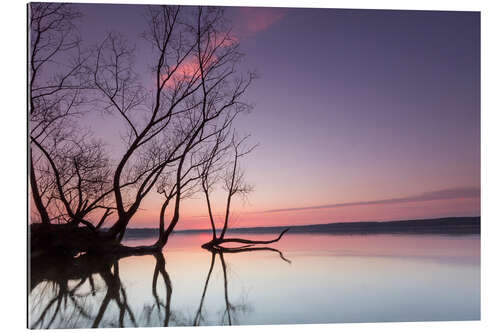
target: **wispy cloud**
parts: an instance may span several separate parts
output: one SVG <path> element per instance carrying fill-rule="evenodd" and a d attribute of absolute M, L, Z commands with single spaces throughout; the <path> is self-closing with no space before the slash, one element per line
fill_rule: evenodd
<path fill-rule="evenodd" d="M 426 192 L 411 196 L 378 200 L 338 203 L 314 206 L 295 207 L 267 210 L 259 213 L 272 213 L 294 211 L 321 209 L 369 205 L 378 205 L 402 203 L 423 202 L 428 201 L 457 199 L 478 198 L 480 197 L 480 189 L 475 187 L 463 187 L 459 188 L 448 189 Z"/>
<path fill-rule="evenodd" d="M 287 9 L 277 8 L 253 7 L 241 7 L 237 8 L 234 21 L 235 25 L 235 31 L 239 36 L 244 37 L 250 36 L 262 31 L 266 30 L 275 23 L 282 19 L 285 15 Z"/>

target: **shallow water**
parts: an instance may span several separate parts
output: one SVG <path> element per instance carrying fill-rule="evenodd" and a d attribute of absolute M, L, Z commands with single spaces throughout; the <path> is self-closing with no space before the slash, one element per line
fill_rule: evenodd
<path fill-rule="evenodd" d="M 453 320 L 480 320 L 480 235 L 455 236 L 439 235 L 365 235 L 287 234 L 279 243 L 271 244 L 283 254 L 270 250 L 236 253 L 214 254 L 199 247 L 209 236 L 205 234 L 186 234 L 178 233 L 173 235 L 162 256 L 145 255 L 128 257 L 99 265 L 85 264 L 78 274 L 57 273 L 33 282 L 29 297 L 29 323 L 32 328 L 49 328 L 187 325 L 270 324 Z M 127 239 L 128 244 L 151 244 L 154 239 Z M 253 235 L 240 235 L 247 238 L 267 239 L 276 236 L 263 234 Z M 73 270 L 67 266 L 65 272 Z"/>

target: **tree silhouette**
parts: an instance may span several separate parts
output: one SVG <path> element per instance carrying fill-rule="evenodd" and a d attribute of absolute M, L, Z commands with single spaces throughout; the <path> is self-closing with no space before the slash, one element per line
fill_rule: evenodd
<path fill-rule="evenodd" d="M 279 241 L 289 228 L 284 229 L 275 239 L 267 240 L 253 240 L 233 237 L 229 238 L 225 237 L 230 221 L 230 213 L 232 200 L 238 195 L 245 196 L 253 190 L 252 186 L 245 182 L 244 172 L 239 165 L 241 158 L 250 153 L 254 150 L 256 146 L 247 147 L 246 143 L 248 136 L 238 139 L 234 133 L 229 145 L 221 148 L 217 147 L 220 143 L 216 144 L 203 165 L 199 174 L 201 181 L 201 185 L 205 196 L 212 233 L 212 240 L 202 245 L 205 248 L 214 248 L 218 250 L 224 250 L 235 251 L 239 249 L 245 249 L 247 250 L 255 245 L 273 243 Z M 220 177 L 222 181 L 223 187 L 227 194 L 223 225 L 218 236 L 216 228 L 210 195 Z M 225 153 L 229 150 L 232 151 L 232 161 L 229 163 L 220 163 L 221 157 L 221 153 Z M 226 243 L 231 243 L 244 244 L 237 248 L 229 248 L 222 245 Z M 216 175 L 222 171 L 224 172 L 222 177 Z"/>
<path fill-rule="evenodd" d="M 222 8 L 213 7 L 150 6 L 147 13 L 147 28 L 142 36 L 151 45 L 153 62 L 149 70 L 138 73 L 134 63 L 135 50 L 122 34 L 111 32 L 93 50 L 83 51 L 73 21 L 82 16 L 67 4 L 31 4 L 30 9 L 30 175 L 31 197 L 35 210 L 32 215 L 39 216 L 40 224 L 31 224 L 32 250 L 74 254 L 81 252 L 148 252 L 161 250 L 179 221 L 182 198 L 198 190 L 200 178 L 197 169 L 209 155 L 205 152 L 220 148 L 219 142 L 231 129 L 235 118 L 252 107 L 243 100 L 244 93 L 254 78 L 254 73 L 241 74 L 238 68 L 242 58 L 237 41 L 232 35 Z M 121 244 L 126 230 L 146 197 L 154 188 L 166 198 L 160 210 L 158 239 L 154 244 L 132 248 Z M 92 138 L 92 133 L 79 128 L 79 119 L 88 115 L 89 105 L 120 120 L 118 128 L 127 130 L 120 156 L 116 156 L 118 151 L 107 152 L 103 143 Z M 65 61 L 67 70 L 57 73 L 59 61 Z M 173 212 L 167 224 L 165 214 L 170 204 Z M 106 230 L 101 229 L 105 223 L 110 225 Z"/>

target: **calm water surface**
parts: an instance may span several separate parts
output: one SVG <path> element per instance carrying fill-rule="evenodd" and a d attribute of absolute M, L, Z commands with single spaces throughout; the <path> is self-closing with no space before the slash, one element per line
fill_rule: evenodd
<path fill-rule="evenodd" d="M 49 273 L 44 268 L 34 273 L 29 298 L 30 326 L 36 328 L 106 327 L 131 326 L 227 325 L 401 321 L 464 320 L 480 320 L 480 235 L 464 236 L 427 235 L 359 235 L 287 234 L 279 243 L 271 244 L 283 254 L 270 250 L 236 253 L 214 254 L 201 248 L 201 244 L 209 238 L 205 234 L 177 234 L 171 238 L 162 255 L 133 256 L 102 263 L 81 263 Z M 128 239 L 130 245 L 154 243 L 154 239 Z M 254 235 L 244 234 L 245 238 L 266 239 L 276 236 L 263 234 Z"/>

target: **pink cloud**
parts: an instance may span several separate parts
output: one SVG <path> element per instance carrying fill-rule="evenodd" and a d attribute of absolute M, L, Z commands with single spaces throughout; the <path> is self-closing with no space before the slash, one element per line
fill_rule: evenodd
<path fill-rule="evenodd" d="M 188 82 L 194 78 L 197 79 L 201 74 L 198 57 L 194 54 L 186 58 L 179 66 L 171 76 L 166 85 L 167 88 L 171 88 L 180 82 Z M 223 49 L 235 45 L 239 41 L 237 37 L 231 34 L 226 33 L 222 33 L 212 36 L 209 41 L 208 52 L 209 54 L 212 50 Z M 218 60 L 218 56 L 214 53 L 205 61 L 206 64 L 205 69 Z M 167 79 L 168 73 L 161 74 L 161 80 Z M 174 71 L 173 67 L 169 70 Z"/>
<path fill-rule="evenodd" d="M 240 41 L 239 40 L 234 34 L 223 32 L 222 33 L 218 33 L 213 40 L 213 44 L 218 47 L 223 47 L 221 48 L 232 46 Z"/>
<path fill-rule="evenodd" d="M 266 30 L 272 25 L 283 18 L 285 14 L 285 10 L 280 8 L 245 7 L 242 7 L 237 9 L 234 22 L 236 31 L 238 35 L 243 36 L 253 35 L 261 31 Z"/>
<path fill-rule="evenodd" d="M 179 82 L 184 81 L 188 81 L 195 76 L 199 75 L 199 65 L 197 59 L 192 57 L 183 61 L 171 76 L 165 85 L 168 88 L 172 88 Z M 168 78 L 168 73 L 164 72 L 166 73 L 162 74 L 160 79 L 163 81 Z M 171 71 L 175 70 L 171 67 Z"/>
<path fill-rule="evenodd" d="M 239 42 L 241 38 L 251 36 L 257 33 L 265 30 L 285 16 L 285 9 L 279 8 L 249 7 L 240 7 L 236 9 L 234 20 L 234 30 L 230 32 L 221 32 L 211 37 L 209 48 L 211 49 L 217 47 L 223 48 L 232 46 Z M 194 77 L 200 75 L 200 71 L 198 62 L 196 56 L 191 56 L 185 59 L 166 84 L 166 87 L 170 88 L 174 87 L 177 83 L 190 81 Z M 217 61 L 215 54 L 210 61 Z M 164 72 L 162 79 L 166 78 L 168 74 Z"/>

